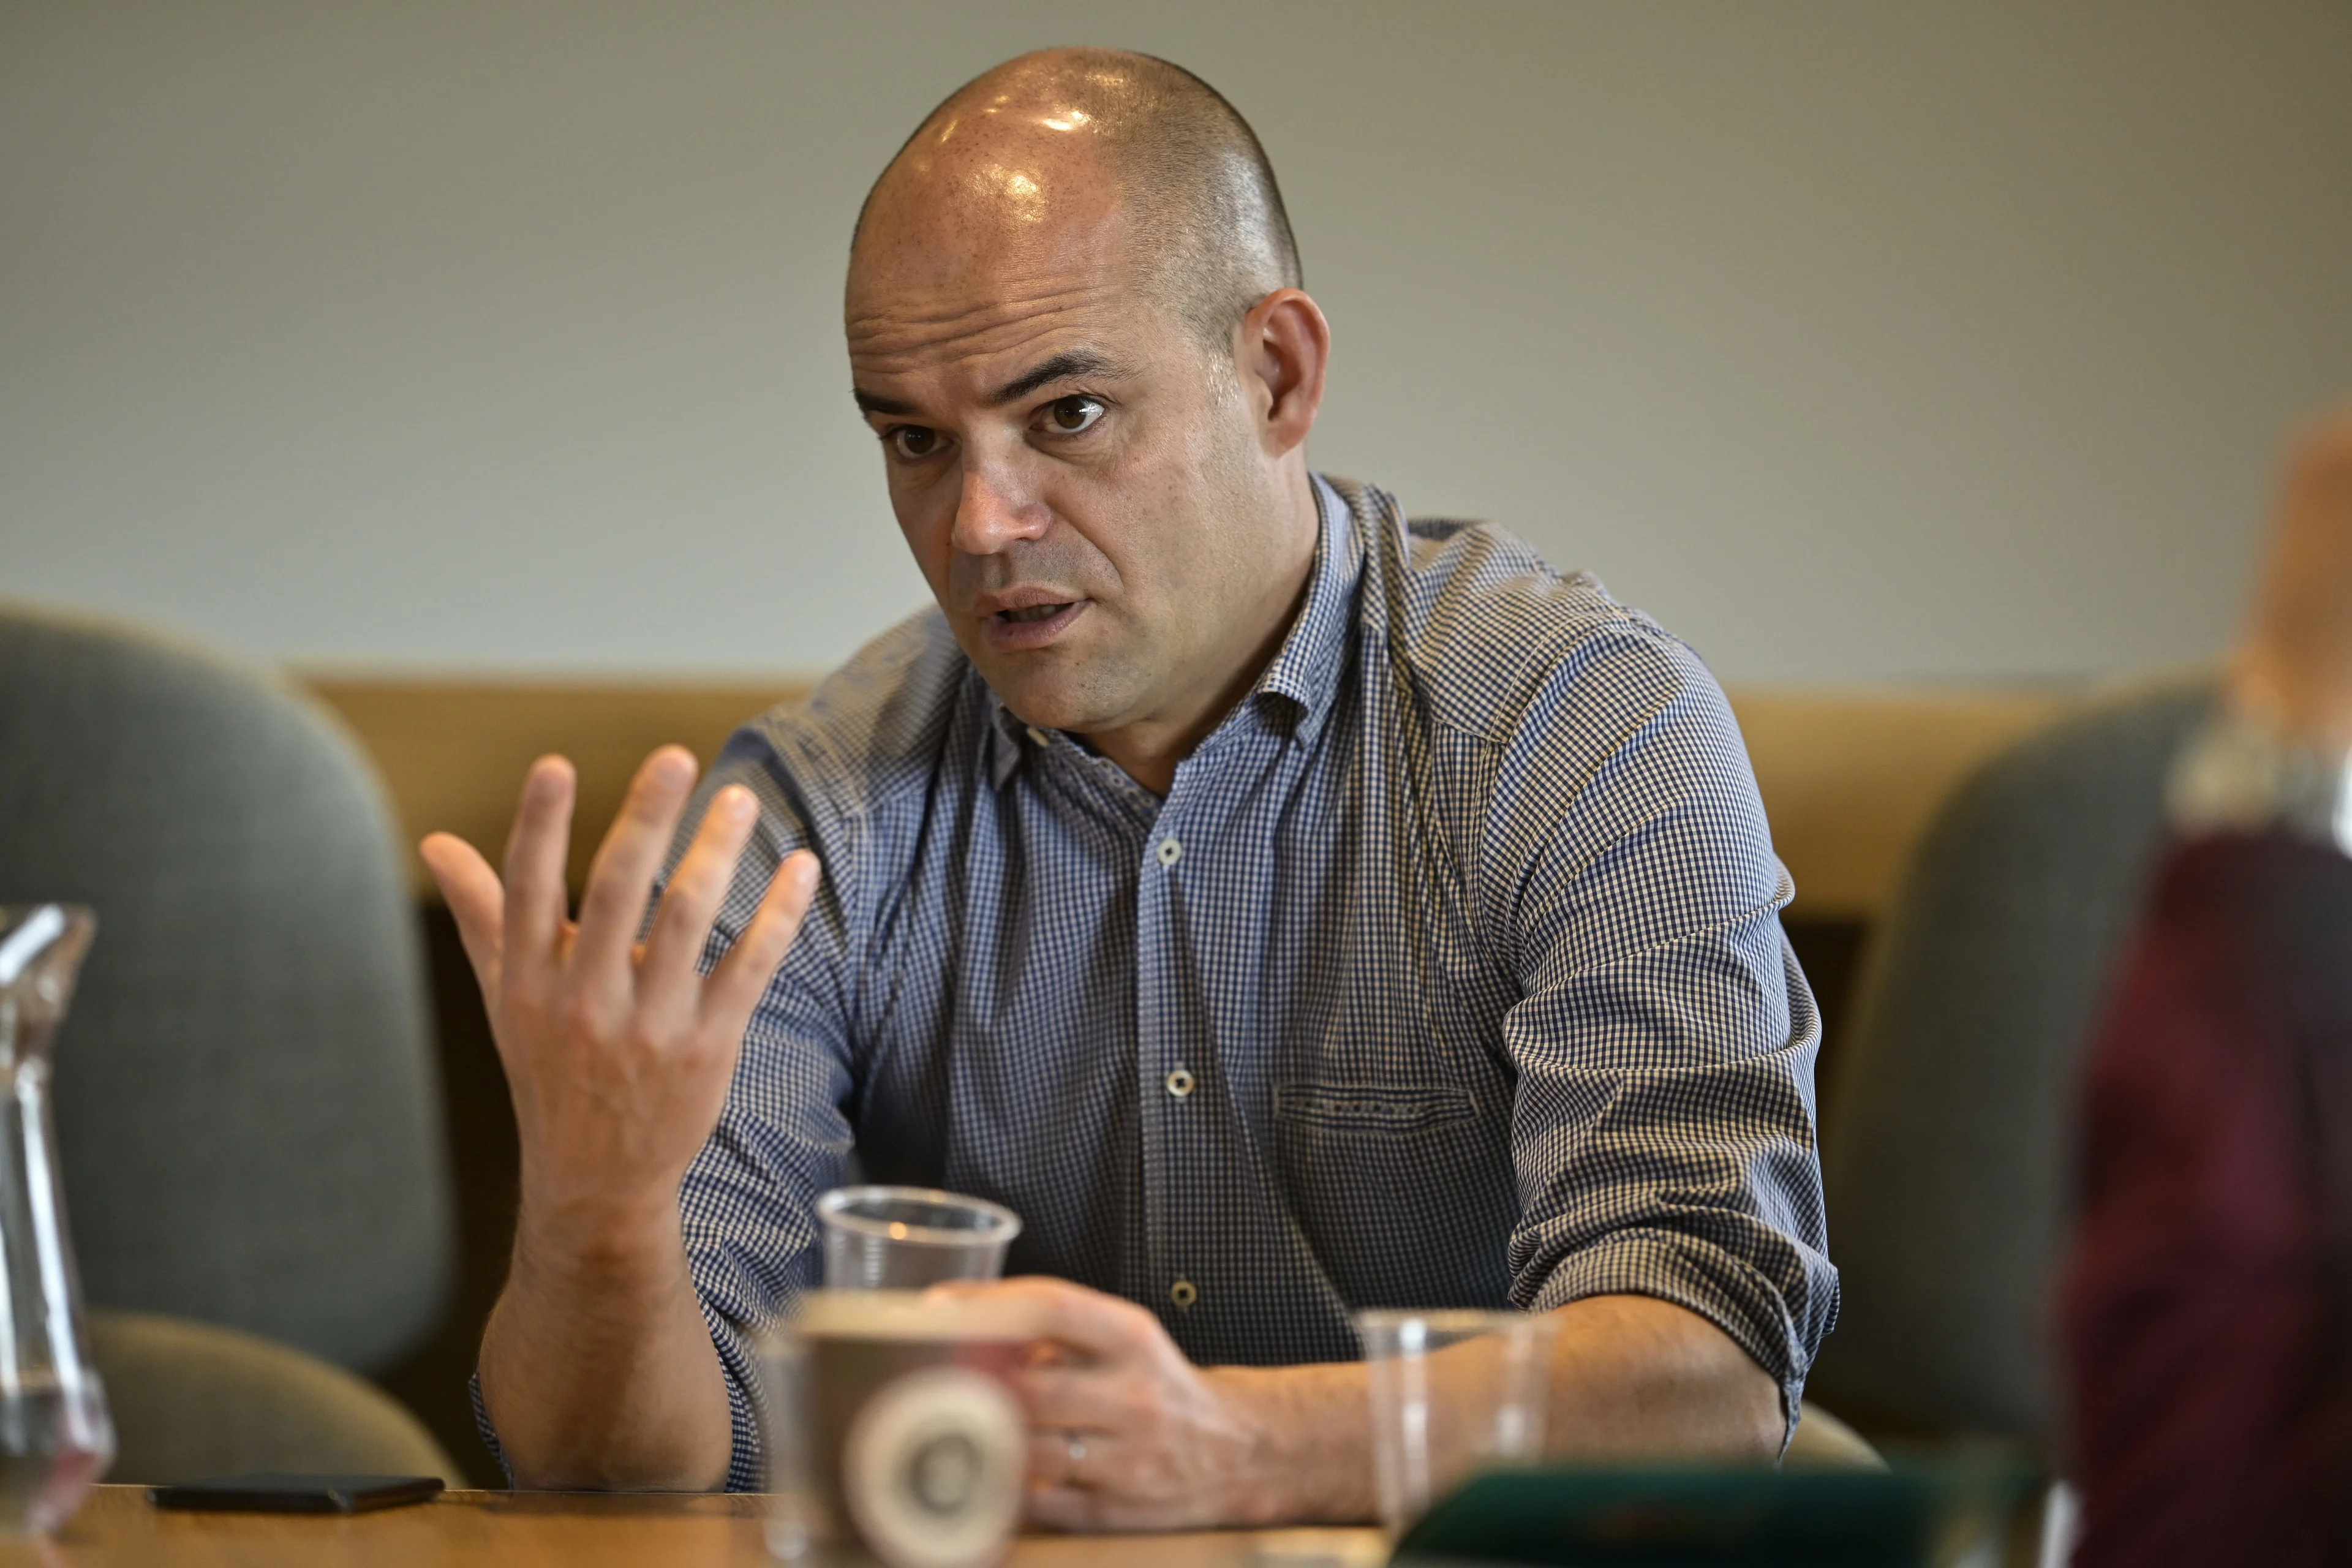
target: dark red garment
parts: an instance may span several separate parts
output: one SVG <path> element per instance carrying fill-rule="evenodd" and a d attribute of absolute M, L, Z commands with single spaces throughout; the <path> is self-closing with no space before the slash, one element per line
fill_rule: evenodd
<path fill-rule="evenodd" d="M 2345 1563 L 2347 1497 L 2352 1482 L 2352 860 L 2323 847 L 2264 837 L 2205 839 L 2176 847 L 2160 868 L 2084 1083 L 2081 1212 L 2063 1292 L 2062 1326 L 2071 1399 L 2068 1468 L 2084 1499 L 2079 1565 Z"/>

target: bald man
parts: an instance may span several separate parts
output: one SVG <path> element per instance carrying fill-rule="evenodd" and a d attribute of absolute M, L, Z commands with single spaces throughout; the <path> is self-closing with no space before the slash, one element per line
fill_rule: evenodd
<path fill-rule="evenodd" d="M 1028 1297 L 1051 1342 L 1028 1380 L 1034 1518 L 1087 1529 L 1366 1518 L 1372 1508 L 1364 1381 L 1349 1311 L 1367 1305 L 1512 1306 L 1557 1315 L 1551 1441 L 1561 1451 L 1770 1458 L 1783 1442 L 1837 1293 L 1824 1243 L 1811 1084 L 1818 1023 L 1777 917 L 1789 897 L 1730 712 L 1696 657 L 1587 577 L 1560 577 L 1497 528 L 1407 521 L 1391 496 L 1308 468 L 1330 345 L 1259 143 L 1229 104 L 1184 71 L 1133 54 L 1056 50 L 1013 60 L 961 89 L 923 122 L 873 187 L 854 241 L 845 314 L 855 399 L 877 438 L 894 512 L 938 605 L 879 637 L 800 708 L 774 710 L 736 735 L 698 792 L 683 752 L 651 757 L 597 858 L 575 928 L 562 901 L 572 776 L 558 758 L 530 771 L 501 878 L 454 838 L 425 843 L 478 972 L 517 1104 L 523 1186 L 512 1272 L 482 1347 L 480 1397 L 515 1479 L 526 1485 L 682 1488 L 761 1484 L 749 1346 L 821 1274 L 811 1204 L 857 1153 L 870 1177 L 990 1196 L 1024 1216 L 1003 1292 Z"/>

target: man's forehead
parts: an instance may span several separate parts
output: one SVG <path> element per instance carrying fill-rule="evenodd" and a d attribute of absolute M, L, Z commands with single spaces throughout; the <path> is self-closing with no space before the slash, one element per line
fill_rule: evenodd
<path fill-rule="evenodd" d="M 1004 357 L 1061 351 L 1071 338 L 1134 343 L 1155 331 L 1163 308 L 1147 284 L 1139 258 L 1116 225 L 1099 225 L 1056 243 L 971 250 L 961 256 L 861 245 L 845 303 L 845 326 L 852 363 L 863 374 L 903 374 L 963 363 L 976 376 L 993 375 Z"/>
<path fill-rule="evenodd" d="M 847 336 L 852 372 L 862 390 L 878 390 L 904 379 L 942 380 L 958 393 L 982 395 L 1002 387 L 1047 360 L 1073 357 L 1099 371 L 1139 369 L 1149 353 L 1150 333 L 1132 292 L 1105 286 L 1015 292 L 1012 298 L 967 301 L 907 301 L 903 309 L 849 321 Z"/>

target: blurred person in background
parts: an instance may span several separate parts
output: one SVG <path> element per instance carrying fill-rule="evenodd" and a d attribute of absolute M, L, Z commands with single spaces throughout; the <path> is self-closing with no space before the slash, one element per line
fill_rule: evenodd
<path fill-rule="evenodd" d="M 2176 838 L 2158 868 L 2085 1074 L 2081 1208 L 2061 1306 L 2071 1401 L 2068 1467 L 2082 1500 L 2078 1564 L 2313 1564 L 2350 1561 L 2346 1526 L 2352 1487 L 2352 408 L 2344 409 L 2297 443 L 2249 627 L 2227 670 L 2219 714 L 2177 761 L 2168 800 Z"/>

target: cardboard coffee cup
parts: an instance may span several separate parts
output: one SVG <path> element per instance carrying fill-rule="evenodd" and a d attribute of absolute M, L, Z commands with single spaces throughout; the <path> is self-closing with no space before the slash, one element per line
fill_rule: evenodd
<path fill-rule="evenodd" d="M 1013 1305 L 896 1291 L 823 1291 L 805 1296 L 796 1316 L 769 1339 L 765 1358 L 772 1491 L 777 1495 L 769 1543 L 779 1557 L 866 1555 L 891 1568 L 981 1568 L 1002 1559 L 1020 1524 L 1027 1455 L 1027 1426 L 1008 1381 L 1037 1334 L 1033 1314 Z"/>

